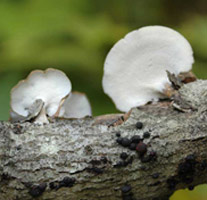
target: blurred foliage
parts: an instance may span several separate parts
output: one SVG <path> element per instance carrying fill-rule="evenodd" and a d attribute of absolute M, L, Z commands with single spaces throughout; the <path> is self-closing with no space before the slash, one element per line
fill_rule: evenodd
<path fill-rule="evenodd" d="M 170 199 L 171 200 L 207 200 L 207 194 L 206 190 L 207 186 L 205 185 L 200 185 L 196 187 L 195 187 L 193 191 L 189 191 L 188 189 L 182 190 L 180 190 L 174 193 Z"/>
<path fill-rule="evenodd" d="M 207 78 L 207 67 L 205 67 L 207 59 L 207 0 L 201 0 L 126 0 L 65 0 L 1 0 L 0 3 L 0 120 L 7 120 L 9 116 L 9 96 L 11 88 L 21 79 L 25 78 L 32 69 L 44 69 L 51 67 L 60 69 L 67 73 L 73 84 L 73 90 L 78 90 L 87 94 L 91 102 L 94 115 L 117 112 L 111 100 L 103 93 L 101 84 L 103 65 L 107 53 L 116 41 L 123 37 L 128 32 L 143 26 L 156 24 L 168 26 L 177 30 L 183 34 L 190 42 L 194 50 L 195 58 L 194 71 L 199 78 Z M 195 192 L 190 192 L 182 191 L 175 194 L 170 200 L 187 199 L 194 199 L 204 200 L 207 195 L 206 186 L 196 188 Z"/>

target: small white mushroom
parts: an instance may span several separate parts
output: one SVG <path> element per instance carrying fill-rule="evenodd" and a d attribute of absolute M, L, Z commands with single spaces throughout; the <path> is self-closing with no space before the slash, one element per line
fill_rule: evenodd
<path fill-rule="evenodd" d="M 69 95 L 71 96 L 68 96 L 63 104 L 63 105 L 60 110 L 59 117 L 70 118 L 82 118 L 86 116 L 91 116 L 92 114 L 92 112 L 90 104 L 88 100 L 88 99 L 84 93 L 74 92 L 73 92 Z"/>
<path fill-rule="evenodd" d="M 31 72 L 27 79 L 19 82 L 11 91 L 11 120 L 14 116 L 14 113 L 20 116 L 27 117 L 31 114 L 30 110 L 34 110 L 31 112 L 38 113 L 33 115 L 37 116 L 34 123 L 44 124 L 42 123 L 49 123 L 47 116 L 53 117 L 56 114 L 63 99 L 67 97 L 71 91 L 71 83 L 67 76 L 62 72 L 62 71 L 50 68 L 45 71 L 37 70 Z M 37 111 L 31 108 L 37 100 L 41 100 L 43 104 L 42 109 Z"/>
<path fill-rule="evenodd" d="M 177 76 L 179 73 L 191 70 L 194 61 L 192 48 L 186 39 L 179 33 L 169 28 L 161 26 L 147 26 L 131 32 L 129 33 L 122 39 L 115 44 L 108 54 L 105 61 L 103 81 L 102 81 L 104 92 L 110 96 L 119 110 L 127 112 L 132 108 L 145 104 L 150 101 L 155 101 L 163 97 L 163 92 L 165 88 L 166 84 L 170 84 L 166 71 L 169 71 Z"/>

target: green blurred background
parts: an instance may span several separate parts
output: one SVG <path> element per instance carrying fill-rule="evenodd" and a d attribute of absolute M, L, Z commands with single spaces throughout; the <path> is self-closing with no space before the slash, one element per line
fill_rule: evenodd
<path fill-rule="evenodd" d="M 205 0 L 97 0 L 0 0 L 0 120 L 7 120 L 9 116 L 9 96 L 10 90 L 20 79 L 24 79 L 31 70 L 52 67 L 60 69 L 67 73 L 73 84 L 73 90 L 85 92 L 88 96 L 92 105 L 94 115 L 117 112 L 112 102 L 102 91 L 101 82 L 103 71 L 103 65 L 105 57 L 113 44 L 129 32 L 140 27 L 150 25 L 163 25 L 171 27 L 183 34 L 190 42 L 194 50 L 195 59 L 194 70 L 195 74 L 200 78 L 207 78 L 207 1 Z M 200 186 L 195 188 L 193 192 L 185 190 L 175 193 L 171 200 L 207 200 L 207 186 Z"/>

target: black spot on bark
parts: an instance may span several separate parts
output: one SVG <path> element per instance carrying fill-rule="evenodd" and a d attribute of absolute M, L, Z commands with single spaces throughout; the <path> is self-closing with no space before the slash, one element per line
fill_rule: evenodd
<path fill-rule="evenodd" d="M 143 125 L 143 123 L 141 122 L 137 122 L 135 125 L 137 129 L 142 129 Z"/>
<path fill-rule="evenodd" d="M 141 142 L 139 142 L 138 146 L 137 144 L 136 150 L 138 153 L 141 158 L 147 151 L 147 145 L 145 143 Z"/>
<path fill-rule="evenodd" d="M 131 144 L 131 140 L 125 137 L 124 139 L 123 137 L 121 144 L 123 147 L 127 147 Z"/>
<path fill-rule="evenodd" d="M 136 126 L 137 129 L 142 129 L 143 127 L 143 123 L 141 122 L 137 122 L 135 126 Z"/>
<path fill-rule="evenodd" d="M 68 177 L 64 177 L 64 179 L 63 180 L 59 182 L 59 188 L 62 187 L 72 187 L 75 183 L 75 179 L 73 178 Z"/>
<path fill-rule="evenodd" d="M 131 189 L 132 189 L 130 185 L 125 185 L 121 187 L 121 189 L 122 193 L 126 193 L 131 191 Z"/>
<path fill-rule="evenodd" d="M 123 151 L 120 155 L 120 158 L 124 160 L 126 160 L 128 156 L 128 154 L 124 152 Z"/>
<path fill-rule="evenodd" d="M 132 164 L 134 158 L 132 157 L 134 156 L 130 156 L 128 159 L 121 161 L 117 162 L 117 164 L 113 166 L 116 168 L 119 168 L 129 166 L 127 165 Z"/>
<path fill-rule="evenodd" d="M 187 188 L 191 191 L 194 189 L 194 186 L 192 185 Z"/>
<path fill-rule="evenodd" d="M 136 148 L 137 144 L 135 143 L 131 143 L 129 147 L 130 150 L 136 150 Z"/>
<path fill-rule="evenodd" d="M 2 180 L 10 180 L 11 178 L 7 173 L 3 173 L 1 177 L 2 177 Z"/>
<path fill-rule="evenodd" d="M 92 160 L 89 162 L 93 165 L 100 165 L 101 164 L 101 160 Z"/>
<path fill-rule="evenodd" d="M 116 142 L 121 145 L 122 143 L 122 138 L 120 137 L 118 138 L 117 138 Z"/>
<path fill-rule="evenodd" d="M 120 132 L 116 132 L 116 136 L 119 137 L 121 136 L 121 133 Z"/>
<path fill-rule="evenodd" d="M 150 133 L 149 132 L 145 132 L 143 135 L 143 138 L 150 138 Z"/>
<path fill-rule="evenodd" d="M 22 149 L 22 147 L 23 146 L 19 145 L 16 147 L 16 151 L 17 149 L 18 151 Z"/>
<path fill-rule="evenodd" d="M 190 184 L 189 183 L 193 182 L 193 178 L 196 170 L 196 166 L 197 162 L 195 156 L 193 155 L 188 155 L 185 160 L 185 161 L 179 164 L 178 171 L 178 176 L 181 181 L 185 183 L 186 183 Z"/>
<path fill-rule="evenodd" d="M 54 182 L 49 183 L 49 186 L 51 190 L 56 189 L 56 191 L 59 187 L 59 182 L 56 181 Z"/>
<path fill-rule="evenodd" d="M 55 189 L 57 190 L 62 187 L 73 187 L 76 181 L 75 178 L 65 177 L 64 176 L 63 180 L 59 181 L 55 181 L 50 183 L 49 186 L 51 190 Z"/>
<path fill-rule="evenodd" d="M 139 135 L 136 135 L 131 138 L 132 143 L 137 143 L 137 144 L 142 140 Z"/>
<path fill-rule="evenodd" d="M 45 190 L 47 186 L 47 184 L 45 183 L 41 183 L 43 184 L 33 186 L 30 188 L 29 193 L 32 197 L 38 197 L 42 195 Z"/>
<path fill-rule="evenodd" d="M 133 193 L 130 191 L 132 190 L 131 186 L 127 184 L 128 185 L 125 185 L 121 187 L 122 197 L 123 200 L 135 200 L 134 196 L 133 198 Z"/>

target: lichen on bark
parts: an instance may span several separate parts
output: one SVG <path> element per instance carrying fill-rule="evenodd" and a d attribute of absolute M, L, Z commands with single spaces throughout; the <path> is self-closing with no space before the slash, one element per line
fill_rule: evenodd
<path fill-rule="evenodd" d="M 207 100 L 207 81 L 199 80 L 182 86 L 173 100 L 165 100 L 155 103 L 151 103 L 141 107 L 133 109 L 128 119 L 120 125 L 115 126 L 111 126 L 101 123 L 97 123 L 94 118 L 87 117 L 83 119 L 59 119 L 53 120 L 50 124 L 42 126 L 30 123 L 20 123 L 0 122 L 0 200 L 6 199 L 10 200 L 21 199 L 27 200 L 36 197 L 39 199 L 57 199 L 84 200 L 107 199 L 111 200 L 130 199 L 142 200 L 149 199 L 165 199 L 171 195 L 176 189 L 192 186 L 206 182 L 207 178 L 207 168 L 206 164 L 207 156 L 207 114 L 206 110 Z M 147 152 L 142 155 L 138 154 L 136 150 L 131 150 L 128 145 L 123 145 L 117 142 L 117 138 L 126 138 L 131 140 L 134 135 L 141 137 L 143 143 L 147 145 Z M 136 125 L 137 122 L 143 122 L 143 127 L 139 130 Z M 125 160 L 119 157 L 124 151 L 128 156 Z M 144 132 L 150 132 L 150 138 L 143 138 Z"/>

